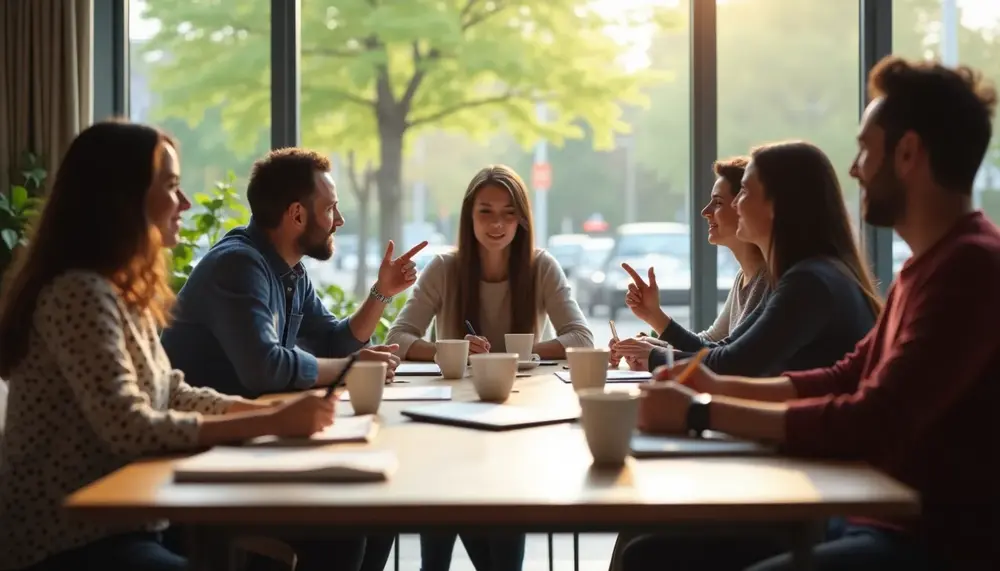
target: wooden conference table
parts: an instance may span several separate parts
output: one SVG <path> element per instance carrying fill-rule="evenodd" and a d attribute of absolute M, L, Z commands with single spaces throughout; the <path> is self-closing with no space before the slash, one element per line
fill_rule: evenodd
<path fill-rule="evenodd" d="M 370 447 L 395 450 L 400 467 L 387 482 L 364 484 L 174 484 L 171 458 L 138 461 L 71 495 L 65 505 L 75 516 L 118 524 L 165 519 L 191 530 L 194 569 L 218 565 L 222 556 L 210 548 L 235 535 L 295 534 L 313 536 L 339 532 L 415 532 L 432 530 L 517 529 L 532 532 L 568 532 L 651 531 L 670 524 L 710 525 L 714 529 L 751 525 L 788 531 L 798 567 L 809 569 L 809 549 L 819 537 L 824 519 L 834 516 L 896 517 L 918 513 L 918 495 L 903 485 L 863 464 L 808 461 L 777 457 L 701 457 L 658 459 L 630 459 L 622 469 L 595 469 L 580 428 L 576 423 L 497 432 L 413 422 L 398 413 L 415 402 L 385 401 L 379 411 L 381 427 Z M 509 403 L 527 406 L 578 408 L 573 390 L 552 374 L 562 367 L 543 366 L 518 379 Z M 478 400 L 469 380 L 445 381 L 431 377 L 403 377 L 408 384 L 453 384 L 453 400 Z M 351 414 L 349 403 L 340 403 L 337 414 Z"/>

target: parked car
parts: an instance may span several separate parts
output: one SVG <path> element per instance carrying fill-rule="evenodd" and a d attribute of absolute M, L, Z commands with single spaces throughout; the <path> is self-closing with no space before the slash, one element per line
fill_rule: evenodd
<path fill-rule="evenodd" d="M 625 294 L 632 279 L 621 267 L 622 263 L 628 263 L 645 279 L 649 267 L 655 268 L 660 294 L 660 303 L 665 306 L 689 305 L 690 301 L 691 234 L 688 225 L 677 223 L 631 223 L 620 226 L 616 232 L 615 246 L 607 259 L 601 284 L 601 300 L 609 309 L 609 314 L 613 320 L 625 306 Z M 736 272 L 735 263 L 725 256 L 719 256 L 717 279 L 718 300 L 724 301 L 732 285 Z"/>
<path fill-rule="evenodd" d="M 559 264 L 567 277 L 572 276 L 576 268 L 580 263 L 584 246 L 591 238 L 585 234 L 562 234 L 552 236 L 548 239 L 547 250 L 556 260 Z"/>
<path fill-rule="evenodd" d="M 592 237 L 583 244 L 583 250 L 579 261 L 574 270 L 574 277 L 570 278 L 573 283 L 573 291 L 579 305 L 591 316 L 595 315 L 596 309 L 601 303 L 601 288 L 604 278 L 604 270 L 610 253 L 614 247 L 615 241 L 613 237 L 603 237 Z"/>

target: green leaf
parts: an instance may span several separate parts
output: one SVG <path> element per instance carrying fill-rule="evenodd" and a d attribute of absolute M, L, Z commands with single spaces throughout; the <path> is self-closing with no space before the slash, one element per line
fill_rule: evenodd
<path fill-rule="evenodd" d="M 22 209 L 28 199 L 28 193 L 25 187 L 16 185 L 11 187 L 11 192 L 10 203 L 12 208 L 18 211 Z"/>
<path fill-rule="evenodd" d="M 19 242 L 19 238 L 17 232 L 8 228 L 4 228 L 6 229 L 0 230 L 0 236 L 6 245 L 8 250 L 11 251 L 17 246 Z"/>

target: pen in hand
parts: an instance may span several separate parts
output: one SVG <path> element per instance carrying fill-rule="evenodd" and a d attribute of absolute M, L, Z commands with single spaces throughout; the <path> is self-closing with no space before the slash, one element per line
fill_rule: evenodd
<path fill-rule="evenodd" d="M 477 336 L 477 334 L 470 321 L 469 320 L 465 320 L 465 324 L 467 331 L 468 334 L 473 336 Z"/>
<path fill-rule="evenodd" d="M 340 372 L 336 378 L 327 388 L 324 398 L 329 399 L 334 393 L 335 389 L 339 387 L 345 380 L 347 374 L 357 359 L 357 354 L 351 354 L 348 358 L 343 369 Z"/>

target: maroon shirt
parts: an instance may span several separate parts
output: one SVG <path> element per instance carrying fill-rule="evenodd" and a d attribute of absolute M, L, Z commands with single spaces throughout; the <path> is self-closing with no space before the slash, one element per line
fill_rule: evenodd
<path fill-rule="evenodd" d="M 855 351 L 830 368 L 788 373 L 800 399 L 791 402 L 786 421 L 786 450 L 791 454 L 863 460 L 915 489 L 921 494 L 922 514 L 917 520 L 904 522 L 867 522 L 899 526 L 916 535 L 934 552 L 956 563 L 1000 569 L 1000 508 L 1000 272 L 1000 231 L 978 211 L 962 219 L 948 234 L 923 255 L 907 262 L 890 290 L 887 304 L 874 329 L 857 345 Z"/>

